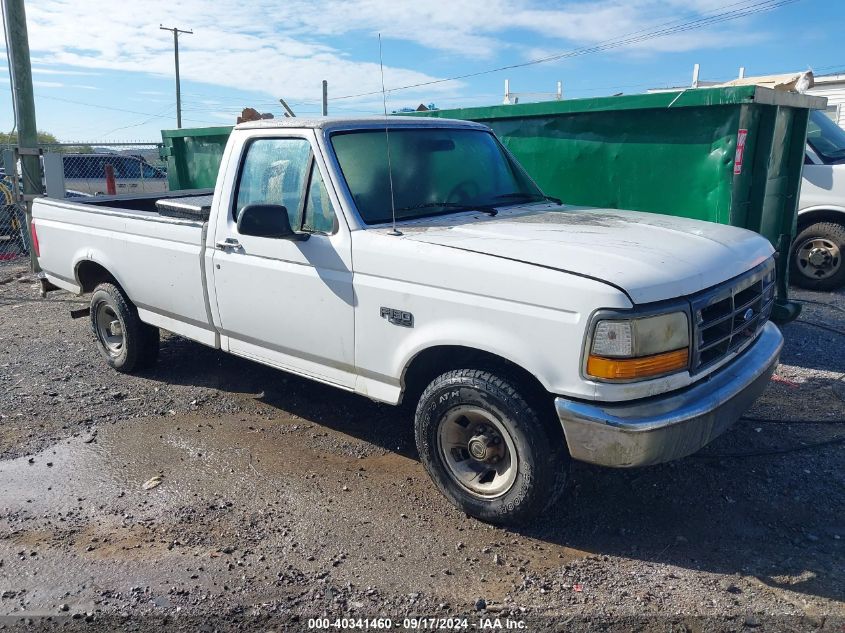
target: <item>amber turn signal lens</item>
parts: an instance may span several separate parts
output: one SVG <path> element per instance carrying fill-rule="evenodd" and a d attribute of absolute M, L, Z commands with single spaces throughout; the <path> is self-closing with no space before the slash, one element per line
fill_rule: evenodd
<path fill-rule="evenodd" d="M 689 361 L 688 347 L 677 350 L 644 357 L 623 359 L 602 357 L 590 355 L 587 364 L 587 373 L 591 376 L 599 378 L 612 380 L 635 379 L 665 374 L 686 369 Z"/>

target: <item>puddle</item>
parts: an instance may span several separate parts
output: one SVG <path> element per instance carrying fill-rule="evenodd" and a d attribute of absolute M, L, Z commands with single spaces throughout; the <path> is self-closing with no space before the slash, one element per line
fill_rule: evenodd
<path fill-rule="evenodd" d="M 144 419 L 118 425 L 100 427 L 94 442 L 85 443 L 88 438 L 78 437 L 59 443 L 36 455 L 0 462 L 0 506 L 23 506 L 31 511 L 79 508 L 81 502 L 91 503 L 130 494 L 164 505 L 189 498 L 214 486 L 221 492 L 236 490 L 248 477 L 250 454 L 254 447 L 234 429 L 231 437 L 208 427 L 202 419 L 178 422 L 167 418 L 158 420 Z M 157 473 L 164 476 L 164 484 L 151 491 L 142 491 L 142 484 Z"/>
<path fill-rule="evenodd" d="M 98 427 L 95 442 L 86 443 L 87 437 L 72 438 L 33 456 L 0 462 L 0 525 L 8 535 L 0 538 L 0 558 L 27 553 L 17 569 L 8 569 L 13 580 L 29 589 L 29 608 L 53 604 L 69 586 L 85 595 L 85 587 L 129 591 L 132 586 L 152 586 L 160 592 L 180 582 L 214 592 L 225 584 L 236 587 L 246 578 L 243 565 L 266 569 L 264 579 L 251 590 L 259 596 L 268 590 L 267 581 L 290 566 L 315 575 L 327 569 L 335 580 L 415 592 L 423 587 L 470 600 L 477 592 L 503 597 L 519 580 L 518 568 L 544 571 L 579 556 L 579 552 L 491 528 L 459 514 L 441 498 L 418 462 L 395 453 L 355 454 L 357 438 L 298 419 L 250 417 L 219 419 L 192 415 L 141 419 Z M 144 491 L 143 483 L 160 474 L 162 485 Z M 203 574 L 189 571 L 201 563 Z"/>

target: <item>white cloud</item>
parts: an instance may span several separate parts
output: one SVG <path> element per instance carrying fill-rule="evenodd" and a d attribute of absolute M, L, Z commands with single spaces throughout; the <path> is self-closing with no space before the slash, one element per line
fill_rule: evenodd
<path fill-rule="evenodd" d="M 95 90 L 100 90 L 100 88 L 95 86 L 78 84 L 68 84 L 63 82 L 51 81 L 33 80 L 33 86 L 37 88 L 54 89 L 72 89 Z M 0 76 L 0 83 L 10 83 L 8 76 Z"/>
<path fill-rule="evenodd" d="M 149 73 L 170 78 L 173 72 L 172 35 L 159 29 L 159 23 L 193 28 L 196 34 L 180 36 L 181 73 L 183 78 L 244 90 L 252 90 L 293 99 L 318 97 L 321 79 L 327 79 L 334 95 L 376 90 L 381 86 L 374 39 L 372 60 L 356 61 L 339 51 L 299 32 L 288 27 L 296 10 L 286 4 L 268 0 L 255 0 L 246 12 L 242 3 L 228 0 L 212 3 L 194 0 L 177 3 L 149 0 L 141 13 L 135 3 L 63 0 L 44 0 L 28 8 L 30 47 L 41 63 L 106 70 Z M 387 65 L 385 69 L 385 81 L 392 86 L 429 81 L 436 78 L 418 71 Z"/>
<path fill-rule="evenodd" d="M 513 34 L 516 30 L 527 33 L 529 38 L 543 38 L 556 46 L 556 54 L 575 47 L 588 46 L 686 20 L 699 18 L 725 6 L 725 0 L 603 0 L 549 3 L 538 0 L 432 0 L 412 3 L 389 0 L 324 0 L 318 3 L 304 3 L 290 21 L 304 32 L 337 35 L 357 30 L 372 33 L 379 31 L 386 37 L 415 42 L 428 48 L 472 57 L 489 58 L 502 49 L 516 51 L 524 45 L 514 42 Z M 723 23 L 718 30 L 704 30 L 705 38 L 695 34 L 673 40 L 667 45 L 668 38 L 656 38 L 636 46 L 641 49 L 674 50 L 729 45 L 739 30 Z"/>
<path fill-rule="evenodd" d="M 34 65 L 31 70 L 33 74 L 59 75 L 66 76 L 96 76 L 100 74 L 96 72 L 60 69 L 55 69 L 41 68 Z"/>
<path fill-rule="evenodd" d="M 550 3 L 542 0 L 428 0 L 424 2 L 397 2 L 393 0 L 253 0 L 245 6 L 240 0 L 181 0 L 147 0 L 140 9 L 138 3 L 109 0 L 40 0 L 28 7 L 30 46 L 43 74 L 66 74 L 112 70 L 173 76 L 172 35 L 159 29 L 159 24 L 194 29 L 194 34 L 180 36 L 181 74 L 186 79 L 297 100 L 319 98 L 320 80 L 329 80 L 330 96 L 376 91 L 381 87 L 375 34 L 381 32 L 385 39 L 387 87 L 428 82 L 438 77 L 392 63 L 391 42 L 410 42 L 454 59 L 492 59 L 502 51 L 515 62 L 525 60 L 525 50 L 558 52 L 591 45 L 656 27 L 672 20 L 691 19 L 723 6 L 726 0 L 600 0 Z M 717 30 L 704 30 L 632 44 L 626 53 L 682 51 L 747 43 L 754 34 L 744 29 L 740 39 L 736 25 L 724 24 Z M 448 82 L 400 95 L 406 101 L 458 94 L 461 82 Z M 341 36 L 356 38 L 357 57 L 325 42 Z M 90 69 L 86 71 L 65 71 L 41 68 L 58 65 Z M 368 44 L 372 54 L 361 54 L 362 44 Z"/>

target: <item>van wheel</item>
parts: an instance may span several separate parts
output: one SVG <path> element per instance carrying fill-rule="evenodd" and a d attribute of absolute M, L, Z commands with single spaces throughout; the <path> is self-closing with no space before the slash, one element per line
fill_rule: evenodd
<path fill-rule="evenodd" d="M 420 397 L 415 416 L 415 438 L 421 460 L 432 480 L 449 501 L 468 514 L 486 522 L 501 524 L 522 523 L 540 514 L 560 497 L 568 475 L 569 457 L 562 431 L 551 422 L 541 418 L 512 383 L 488 371 L 463 369 L 447 372 L 434 379 Z"/>
<path fill-rule="evenodd" d="M 123 373 L 131 373 L 153 366 L 157 360 L 159 348 L 159 329 L 140 321 L 137 310 L 119 286 L 109 283 L 102 283 L 97 286 L 92 295 L 90 316 L 92 329 L 98 344 L 98 349 L 110 366 Z"/>
<path fill-rule="evenodd" d="M 790 279 L 794 284 L 807 289 L 821 291 L 833 290 L 845 285 L 845 264 L 842 260 L 845 253 L 845 225 L 831 222 L 820 222 L 811 225 L 802 230 L 795 239 L 792 251 Z"/>

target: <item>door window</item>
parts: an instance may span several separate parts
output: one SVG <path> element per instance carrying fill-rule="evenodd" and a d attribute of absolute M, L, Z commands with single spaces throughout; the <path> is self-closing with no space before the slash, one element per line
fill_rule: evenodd
<path fill-rule="evenodd" d="M 309 141 L 302 139 L 257 139 L 249 145 L 240 176 L 234 216 L 236 222 L 243 207 L 252 204 L 274 204 L 286 207 L 291 226 L 295 228 L 301 225 L 301 211 L 306 178 L 310 164 L 311 151 Z"/>
<path fill-rule="evenodd" d="M 249 144 L 241 170 L 233 215 L 236 222 L 243 208 L 251 204 L 271 204 L 284 206 L 287 210 L 291 227 L 311 232 L 332 233 L 335 229 L 335 218 L 322 177 L 314 162 L 309 141 L 303 139 L 258 139 Z"/>

